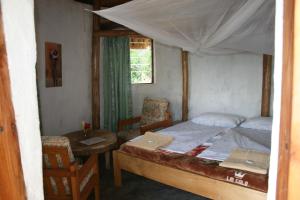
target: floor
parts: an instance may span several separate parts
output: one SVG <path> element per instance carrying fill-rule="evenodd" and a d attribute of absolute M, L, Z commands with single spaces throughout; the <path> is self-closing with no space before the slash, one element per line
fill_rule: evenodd
<path fill-rule="evenodd" d="M 113 181 L 113 174 L 112 170 L 106 170 L 104 166 L 104 160 L 100 158 L 100 176 L 101 186 L 100 190 L 101 196 L 101 200 L 151 200 L 155 199 L 160 200 L 206 200 L 207 198 L 197 196 L 190 193 L 156 182 L 127 172 L 122 172 L 123 184 L 122 188 L 115 188 Z"/>

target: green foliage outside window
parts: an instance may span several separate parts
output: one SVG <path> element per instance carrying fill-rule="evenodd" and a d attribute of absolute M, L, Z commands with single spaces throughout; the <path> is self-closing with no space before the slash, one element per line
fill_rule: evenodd
<path fill-rule="evenodd" d="M 132 84 L 143 83 L 152 83 L 152 51 L 150 47 L 149 47 L 145 49 L 130 49 L 130 54 L 131 74 L 131 82 Z"/>

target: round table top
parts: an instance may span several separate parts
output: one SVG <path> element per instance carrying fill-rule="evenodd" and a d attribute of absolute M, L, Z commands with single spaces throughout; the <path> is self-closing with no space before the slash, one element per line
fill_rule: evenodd
<path fill-rule="evenodd" d="M 97 154 L 104 153 L 116 147 L 117 143 L 117 138 L 115 133 L 105 130 L 92 130 L 88 131 L 86 137 L 82 130 L 79 131 L 77 131 L 65 134 L 64 136 L 68 137 L 70 141 L 71 147 L 74 154 L 78 156 L 85 156 L 97 153 Z M 97 143 L 92 145 L 88 145 L 80 143 L 80 141 L 91 138 L 96 136 L 101 137 L 105 139 L 105 141 Z"/>

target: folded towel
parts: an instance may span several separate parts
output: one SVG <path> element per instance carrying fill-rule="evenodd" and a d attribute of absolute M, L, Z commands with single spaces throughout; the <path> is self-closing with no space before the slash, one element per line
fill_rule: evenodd
<path fill-rule="evenodd" d="M 269 167 L 269 155 L 268 153 L 264 153 L 251 150 L 243 149 L 235 149 L 226 160 L 219 164 L 220 166 L 230 168 L 238 169 L 252 172 L 262 174 L 267 174 L 267 171 Z"/>
<path fill-rule="evenodd" d="M 139 138 L 138 139 L 127 142 L 126 145 L 132 146 L 148 150 L 153 151 L 161 147 L 168 145 L 173 141 L 173 137 L 171 136 L 163 135 L 158 133 L 150 132 L 146 132 L 144 135 Z"/>

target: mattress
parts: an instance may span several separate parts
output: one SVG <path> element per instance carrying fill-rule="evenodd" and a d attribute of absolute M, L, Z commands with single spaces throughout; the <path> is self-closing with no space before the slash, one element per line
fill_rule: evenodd
<path fill-rule="evenodd" d="M 159 131 L 160 134 L 173 136 L 174 140 L 171 144 L 161 149 L 172 152 L 181 153 L 183 154 L 188 152 L 200 145 L 205 144 L 208 146 L 221 136 L 221 134 L 225 132 L 228 128 L 219 127 L 211 126 L 206 126 L 197 124 L 190 121 L 187 121 Z"/>
<path fill-rule="evenodd" d="M 198 157 L 212 160 L 223 161 L 227 159 L 232 151 L 238 148 L 243 149 L 252 150 L 265 153 L 270 153 L 271 139 L 271 131 L 264 131 L 253 129 L 239 128 L 230 129 L 225 131 L 224 135 L 218 140 L 214 142 L 214 144 L 209 147 L 204 151 L 197 156 Z"/>

